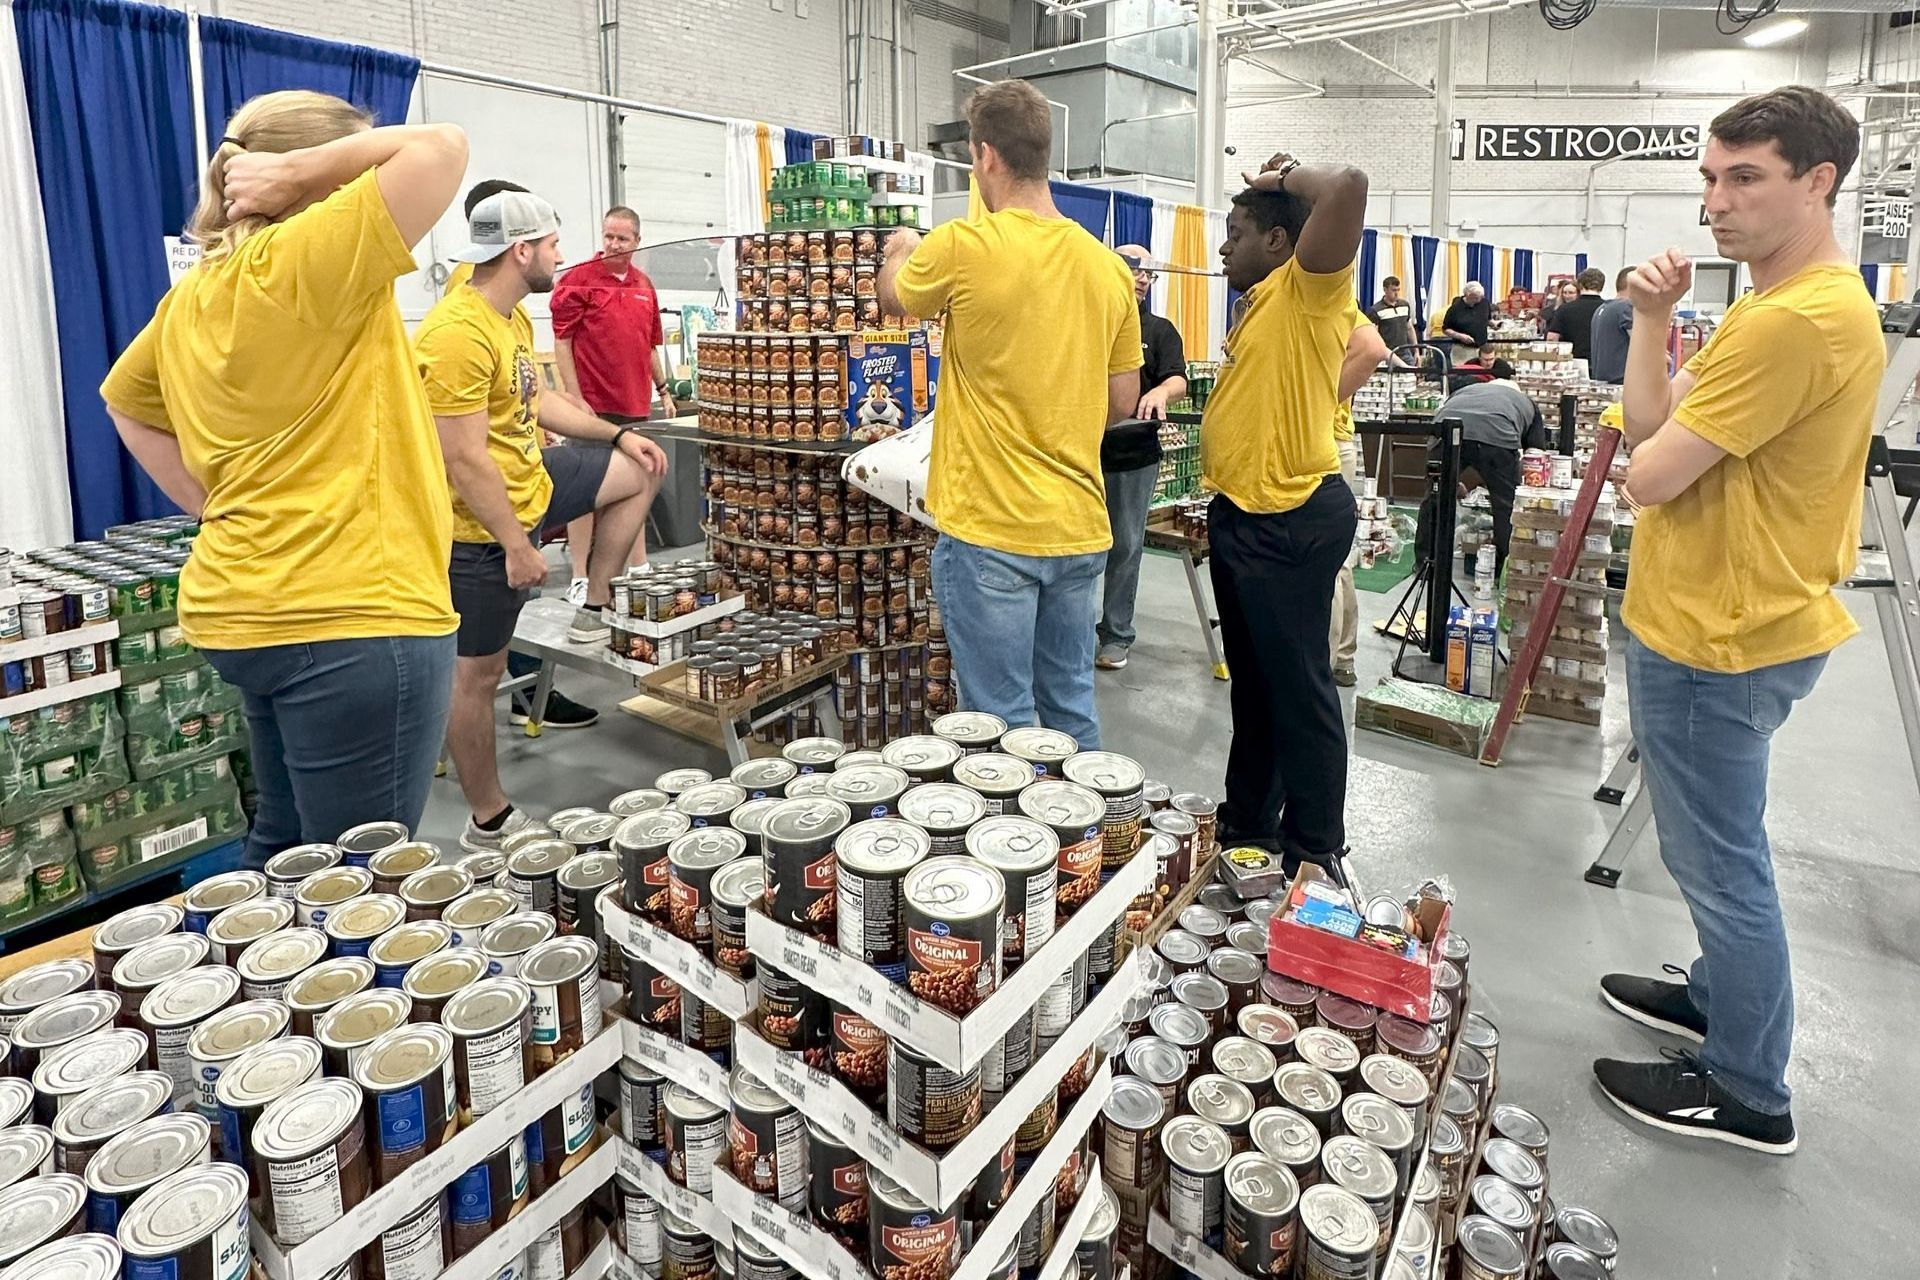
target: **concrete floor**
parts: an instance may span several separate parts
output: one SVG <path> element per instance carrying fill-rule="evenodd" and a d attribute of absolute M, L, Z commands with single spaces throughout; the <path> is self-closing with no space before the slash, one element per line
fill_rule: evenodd
<path fill-rule="evenodd" d="M 1628 1122 L 1597 1093 L 1588 1066 L 1594 1056 L 1652 1057 L 1666 1040 L 1609 1012 L 1597 999 L 1596 978 L 1614 968 L 1647 972 L 1693 957 L 1692 928 L 1650 836 L 1642 840 L 1617 891 L 1581 881 L 1619 812 L 1590 798 L 1627 737 L 1623 674 L 1616 667 L 1605 722 L 1598 730 L 1537 718 L 1515 729 L 1500 769 L 1368 732 L 1355 736 L 1347 822 L 1361 873 L 1381 888 L 1401 888 L 1432 872 L 1450 876 L 1458 893 L 1457 923 L 1472 941 L 1475 1002 L 1502 1028 L 1502 1096 L 1534 1108 L 1552 1129 L 1553 1194 L 1564 1203 L 1584 1203 L 1612 1221 L 1623 1238 L 1623 1274 L 1674 1277 L 1891 1276 L 1912 1252 L 1907 1216 L 1920 1200 L 1920 1164 L 1905 1125 L 1912 1125 L 1920 892 L 1920 809 L 1870 601 L 1852 599 L 1863 632 L 1835 654 L 1817 690 L 1778 734 L 1769 821 L 1795 953 L 1800 1034 L 1792 1070 L 1801 1151 L 1785 1160 L 1667 1136 Z M 1128 670 L 1099 676 L 1105 745 L 1140 758 L 1153 778 L 1218 793 L 1229 734 L 1227 686 L 1210 679 L 1189 595 L 1176 561 L 1150 554 L 1141 577 L 1140 641 Z M 596 805 L 676 764 L 723 768 L 721 754 L 618 712 L 619 686 L 569 672 L 562 687 L 605 713 L 594 729 L 528 740 L 501 721 L 501 766 L 508 793 L 540 814 L 574 804 Z M 425 837 L 454 844 L 465 811 L 454 781 L 437 781 L 423 826 Z M 1387 672 L 1393 646 L 1367 633 L 1358 661 L 1362 689 Z M 1363 625 L 1385 616 L 1393 598 L 1362 592 Z"/>

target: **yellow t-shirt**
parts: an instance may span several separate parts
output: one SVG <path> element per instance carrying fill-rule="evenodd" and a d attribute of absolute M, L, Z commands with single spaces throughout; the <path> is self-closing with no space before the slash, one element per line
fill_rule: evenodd
<path fill-rule="evenodd" d="M 1333 430 L 1336 441 L 1351 441 L 1355 435 L 1352 413 L 1351 398 L 1340 401 L 1336 406 L 1333 424 Z M 1352 333 L 1373 323 L 1355 304 L 1351 304 L 1345 319 L 1350 339 Z M 1342 358 L 1344 364 L 1344 347 Z"/>
<path fill-rule="evenodd" d="M 447 578 L 450 508 L 443 463 L 393 290 L 394 279 L 418 269 L 369 171 L 321 202 L 253 235 L 232 256 L 194 268 L 163 296 L 151 321 L 120 356 L 99 390 L 114 410 L 177 436 L 186 468 L 208 491 L 202 527 L 182 576 L 178 615 L 188 639 L 198 647 L 229 649 L 339 639 L 450 633 L 456 625 Z"/>
<path fill-rule="evenodd" d="M 453 265 L 443 289 L 443 296 L 451 295 L 462 286 L 470 282 L 474 268 L 472 263 L 460 262 Z"/>
<path fill-rule="evenodd" d="M 930 232 L 896 277 L 901 302 L 921 319 L 948 310 L 926 506 L 943 532 L 966 542 L 1014 554 L 1049 556 L 1096 552 L 1112 545 L 1099 454 L 1107 423 L 1108 376 L 1138 369 L 1142 363 L 1138 310 L 1127 265 L 1072 220 L 1042 218 L 1018 208 L 940 225 Z"/>
<path fill-rule="evenodd" d="M 1246 512 L 1272 514 L 1292 510 L 1308 500 L 1325 476 L 1340 471 L 1334 428 L 1339 373 L 1352 327 L 1354 267 L 1323 275 L 1308 272 L 1292 259 L 1246 293 L 1243 313 L 1226 340 L 1226 356 L 1203 414 L 1201 445 L 1204 479 Z"/>
<path fill-rule="evenodd" d="M 537 422 L 539 379 L 533 356 L 533 334 L 530 319 L 521 307 L 504 317 L 480 291 L 467 284 L 449 293 L 429 311 L 415 335 L 415 350 L 430 409 L 435 415 L 452 417 L 485 410 L 488 418 L 487 452 L 499 470 L 520 526 L 532 530 L 547 509 L 553 482 L 543 464 Z M 453 539 L 477 544 L 496 541 L 456 493 L 453 497 Z"/>
<path fill-rule="evenodd" d="M 1876 309 L 1853 266 L 1823 263 L 1735 302 L 1707 345 L 1686 366 L 1699 380 L 1674 412 L 1674 421 L 1728 452 L 1679 497 L 1639 513 L 1622 620 L 1639 640 L 1672 661 L 1712 671 L 1738 673 L 1828 652 L 1858 629 L 1830 588 L 1852 572 L 1857 552 L 1865 463 L 1885 352 Z"/>

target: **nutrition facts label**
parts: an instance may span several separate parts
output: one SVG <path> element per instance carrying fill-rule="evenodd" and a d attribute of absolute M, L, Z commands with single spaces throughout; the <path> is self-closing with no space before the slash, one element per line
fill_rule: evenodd
<path fill-rule="evenodd" d="M 837 883 L 837 942 L 841 950 L 874 966 L 879 972 L 896 982 L 905 977 L 905 960 L 898 922 L 901 918 L 901 880 L 862 876 L 841 868 Z"/>
<path fill-rule="evenodd" d="M 276 1238 L 284 1245 L 295 1245 L 307 1239 L 341 1216 L 344 1210 L 336 1151 L 331 1147 L 300 1160 L 267 1164 Z"/>
<path fill-rule="evenodd" d="M 524 1059 L 520 1025 L 517 1021 L 498 1031 L 468 1038 L 464 1046 L 468 1092 L 472 1113 L 476 1117 L 486 1114 L 524 1086 Z"/>
<path fill-rule="evenodd" d="M 193 1100 L 196 1095 L 193 1065 L 187 1050 L 187 1044 L 195 1025 L 176 1028 L 157 1028 L 152 1032 L 156 1066 L 173 1080 L 173 1098 L 176 1108 Z"/>
<path fill-rule="evenodd" d="M 428 1201 L 419 1215 L 395 1225 L 381 1236 L 379 1245 L 382 1255 L 386 1280 L 434 1280 L 445 1267 L 442 1245 L 442 1227 L 439 1196 Z"/>

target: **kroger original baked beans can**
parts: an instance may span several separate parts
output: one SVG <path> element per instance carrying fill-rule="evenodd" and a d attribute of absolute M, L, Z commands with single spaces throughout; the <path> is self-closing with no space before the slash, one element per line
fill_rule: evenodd
<path fill-rule="evenodd" d="M 710 886 L 713 875 L 722 866 L 745 854 L 745 836 L 724 826 L 695 828 L 675 839 L 669 847 L 669 907 L 668 926 L 675 935 L 704 949 L 711 947 L 712 927 Z"/>
<path fill-rule="evenodd" d="M 884 763 L 848 765 L 842 756 L 828 785 L 827 795 L 848 807 L 853 817 L 858 819 L 881 818 L 896 815 L 899 800 L 912 782 L 906 771 Z"/>
<path fill-rule="evenodd" d="M 253 1263 L 247 1212 L 248 1180 L 237 1165 L 218 1163 L 181 1171 L 161 1181 L 134 1202 L 118 1225 L 117 1239 L 123 1254 L 123 1274 L 127 1280 L 243 1280 Z"/>
<path fill-rule="evenodd" d="M 970 788 L 949 782 L 935 780 L 922 782 L 903 795 L 899 803 L 900 817 L 928 833 L 935 856 L 965 853 L 969 828 L 987 816 L 986 801 Z"/>
<path fill-rule="evenodd" d="M 1112 751 L 1079 752 L 1062 763 L 1062 772 L 1068 780 L 1086 787 L 1101 796 L 1106 807 L 1102 825 L 1102 879 L 1109 878 L 1128 862 L 1138 848 L 1144 805 L 1142 790 L 1145 780 L 1144 769 L 1134 760 Z"/>
<path fill-rule="evenodd" d="M 1018 799 L 1019 810 L 1025 816 L 1048 827 L 1059 841 L 1056 915 L 1067 918 L 1098 891 L 1100 881 L 1105 803 L 1098 794 L 1076 783 L 1043 778 L 1022 791 Z"/>
<path fill-rule="evenodd" d="M 981 1114 L 981 1069 L 978 1064 L 958 1072 L 924 1056 L 897 1040 L 890 1041 L 887 1075 L 888 1121 L 898 1133 L 933 1151 L 951 1149 L 977 1125 Z"/>
<path fill-rule="evenodd" d="M 797 1109 L 744 1068 L 735 1066 L 730 1079 L 731 1108 L 726 1134 L 732 1175 L 750 1191 L 773 1200 L 793 1212 L 805 1213 L 808 1197 L 805 1121 Z"/>
<path fill-rule="evenodd" d="M 913 786 L 948 780 L 954 766 L 963 754 L 959 745 L 945 738 L 933 735 L 910 735 L 890 741 L 881 749 L 882 762 L 907 773 Z"/>
<path fill-rule="evenodd" d="M 958 1204 L 945 1210 L 934 1210 L 881 1171 L 868 1170 L 870 1241 L 869 1261 L 878 1280 L 947 1280 L 959 1263 L 964 1244 Z"/>
<path fill-rule="evenodd" d="M 988 713 L 973 711 L 950 712 L 936 718 L 930 726 L 933 735 L 955 743 L 965 756 L 994 752 L 1008 729 L 1008 725 L 1001 717 Z"/>
<path fill-rule="evenodd" d="M 906 973 L 904 884 L 907 873 L 927 858 L 932 842 L 923 830 L 902 819 L 884 818 L 855 823 L 840 833 L 837 843 L 834 916 L 839 948 L 898 982 Z"/>
<path fill-rule="evenodd" d="M 813 797 L 786 800 L 767 814 L 761 826 L 765 902 L 769 916 L 778 923 L 823 937 L 835 936 L 837 865 L 834 844 L 852 821 L 852 812 L 846 804 L 827 798 Z"/>
<path fill-rule="evenodd" d="M 953 768 L 953 781 L 978 793 L 986 803 L 988 816 L 1017 812 L 1015 801 L 1020 792 L 1035 781 L 1034 771 L 1027 762 L 999 752 L 988 751 L 964 756 Z"/>
<path fill-rule="evenodd" d="M 915 996 L 963 1017 L 999 987 L 1002 965 L 1000 926 L 1005 889 L 998 870 L 967 857 L 928 858 L 908 872 L 903 886 L 908 986 Z"/>

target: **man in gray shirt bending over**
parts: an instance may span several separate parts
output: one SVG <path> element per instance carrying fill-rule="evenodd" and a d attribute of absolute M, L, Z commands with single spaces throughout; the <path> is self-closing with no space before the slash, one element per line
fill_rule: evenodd
<path fill-rule="evenodd" d="M 1477 480 L 1487 488 L 1492 511 L 1494 543 L 1496 551 L 1496 580 L 1503 568 L 1510 542 L 1514 501 L 1520 475 L 1520 455 L 1523 447 L 1547 447 L 1547 434 L 1542 414 L 1532 400 L 1514 384 L 1514 367 L 1506 360 L 1495 360 L 1492 366 L 1492 381 L 1466 385 L 1452 393 L 1435 414 L 1436 419 L 1458 418 L 1463 424 L 1460 466 L 1463 492 Z M 1423 503 L 1417 520 L 1416 547 L 1425 548 L 1433 513 L 1432 497 Z"/>

